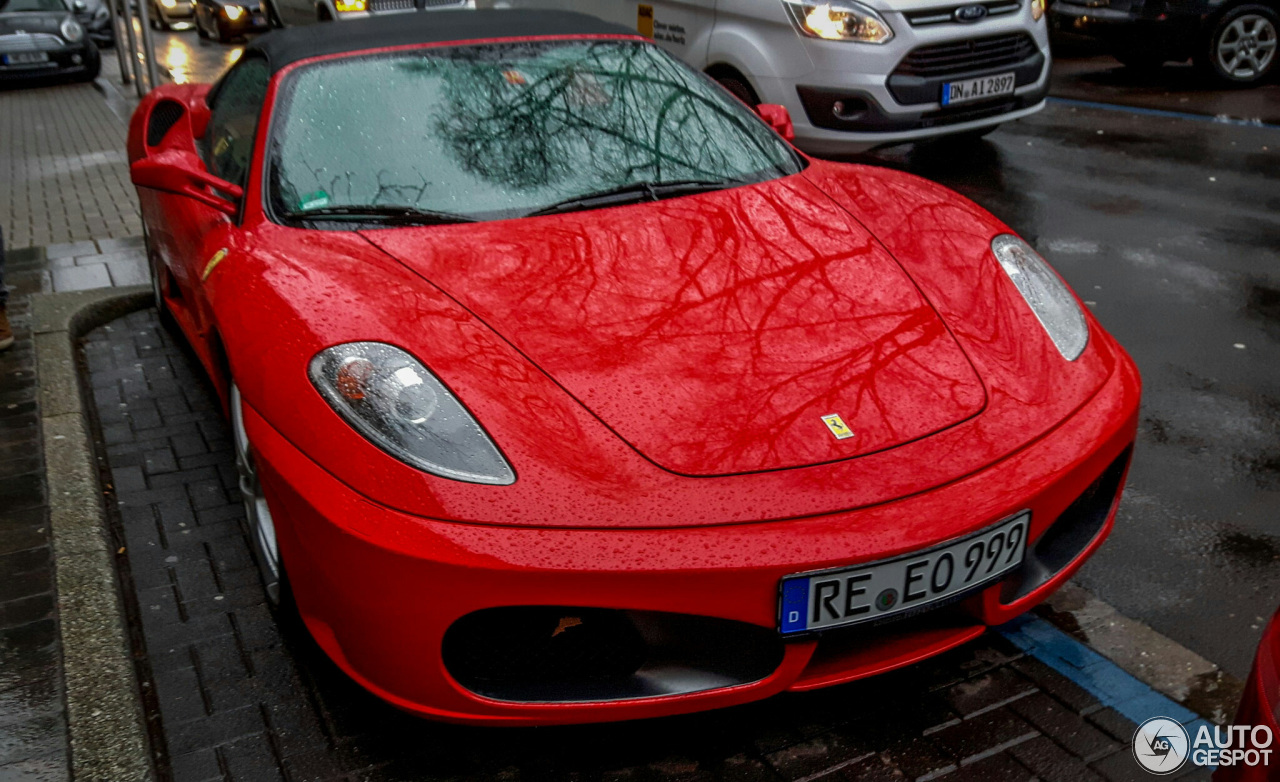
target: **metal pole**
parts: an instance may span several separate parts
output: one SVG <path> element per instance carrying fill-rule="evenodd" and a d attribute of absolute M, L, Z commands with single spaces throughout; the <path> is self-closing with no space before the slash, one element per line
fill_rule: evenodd
<path fill-rule="evenodd" d="M 131 81 L 131 77 L 120 30 L 118 10 L 114 0 L 105 0 L 104 4 L 108 8 L 111 28 L 115 42 L 115 47 L 118 59 L 122 84 L 127 86 Z"/>
<path fill-rule="evenodd" d="M 138 97 L 144 97 L 147 92 L 138 60 L 137 46 L 133 24 L 133 17 L 132 10 L 129 4 L 131 0 L 119 0 L 121 7 L 121 15 L 124 21 L 126 35 L 133 75 L 133 79 Z"/>
<path fill-rule="evenodd" d="M 159 84 L 158 70 L 156 64 L 154 46 L 151 31 L 149 15 L 149 8 L 150 0 L 138 0 L 138 7 L 140 19 L 140 27 L 149 83 L 151 89 L 155 89 Z"/>

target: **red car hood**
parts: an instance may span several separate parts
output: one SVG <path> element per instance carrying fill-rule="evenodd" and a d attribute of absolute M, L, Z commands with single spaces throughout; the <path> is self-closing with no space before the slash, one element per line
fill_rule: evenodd
<path fill-rule="evenodd" d="M 902 268 L 869 232 L 807 181 L 798 177 L 661 202 L 539 218 L 454 226 L 366 231 L 366 238 L 444 291 L 493 329 L 640 453 L 665 469 L 688 475 L 720 475 L 797 467 L 860 456 L 921 438 L 976 415 L 987 401 L 982 382 L 949 331 Z M 838 440 L 822 419 L 831 413 L 840 415 L 853 436 Z"/>

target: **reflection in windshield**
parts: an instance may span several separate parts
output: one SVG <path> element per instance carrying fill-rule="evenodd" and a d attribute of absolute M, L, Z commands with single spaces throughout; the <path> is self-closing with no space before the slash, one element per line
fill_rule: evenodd
<path fill-rule="evenodd" d="M 795 154 L 746 108 L 710 82 L 650 44 L 622 41 L 553 41 L 426 49 L 404 54 L 349 58 L 308 66 L 295 75 L 286 89 L 274 144 L 271 192 L 277 211 L 293 215 L 340 206 L 406 206 L 481 219 L 498 219 L 527 214 L 582 195 L 624 189 L 633 183 L 761 181 L 796 172 L 800 168 Z"/>

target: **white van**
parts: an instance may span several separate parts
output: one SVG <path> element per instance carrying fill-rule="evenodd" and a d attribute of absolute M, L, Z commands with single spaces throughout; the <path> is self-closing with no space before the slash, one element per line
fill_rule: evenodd
<path fill-rule="evenodd" d="M 793 117 L 797 146 L 812 153 L 848 153 L 886 144 L 920 140 L 951 134 L 983 135 L 1004 122 L 1027 116 L 1043 108 L 1048 86 L 1050 56 L 1044 0 L 838 0 L 827 2 L 795 0 L 475 0 L 476 7 L 541 7 L 585 12 L 638 30 L 693 66 L 708 73 L 750 105 L 772 103 L 784 105 Z"/>

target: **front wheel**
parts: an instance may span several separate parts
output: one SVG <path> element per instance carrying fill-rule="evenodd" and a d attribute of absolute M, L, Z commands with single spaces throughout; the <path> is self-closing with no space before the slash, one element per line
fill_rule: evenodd
<path fill-rule="evenodd" d="M 247 437 L 244 424 L 242 401 L 238 387 L 233 380 L 230 391 L 230 401 L 232 430 L 239 487 L 246 513 L 247 530 L 268 599 L 274 608 L 282 605 L 287 588 L 278 548 L 273 517 L 265 499 L 258 473 L 252 447 Z"/>
<path fill-rule="evenodd" d="M 1260 83 L 1269 75 L 1275 62 L 1277 46 L 1277 31 L 1280 27 L 1280 17 L 1270 8 L 1260 5 L 1244 5 L 1232 9 L 1223 15 L 1213 27 L 1196 62 L 1200 68 L 1219 80 L 1233 85 L 1250 86 Z"/>

